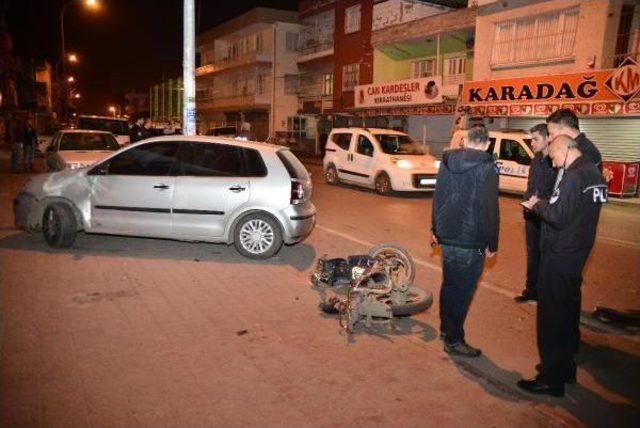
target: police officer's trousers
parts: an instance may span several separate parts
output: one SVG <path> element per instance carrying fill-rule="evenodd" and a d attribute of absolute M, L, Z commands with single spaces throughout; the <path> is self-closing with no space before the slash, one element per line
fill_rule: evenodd
<path fill-rule="evenodd" d="M 557 254 L 543 251 L 538 282 L 537 331 L 537 343 L 542 365 L 540 375 L 548 384 L 555 385 L 562 384 L 569 378 L 575 376 L 576 367 L 574 360 L 574 356 L 578 348 L 579 336 L 579 325 L 581 306 L 581 295 L 582 271 L 590 250 L 584 250 L 578 252 Z"/>
<path fill-rule="evenodd" d="M 527 266 L 525 290 L 526 293 L 532 296 L 537 296 L 537 284 L 539 275 L 541 254 L 540 249 L 541 221 L 539 217 L 534 213 L 527 212 L 524 214 L 525 220 L 526 248 L 527 252 Z"/>

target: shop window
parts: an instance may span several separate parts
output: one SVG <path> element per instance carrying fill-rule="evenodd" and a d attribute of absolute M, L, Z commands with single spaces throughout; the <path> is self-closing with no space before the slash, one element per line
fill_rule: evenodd
<path fill-rule="evenodd" d="M 361 25 L 361 4 L 356 5 L 352 6 L 345 9 L 345 25 L 344 30 L 345 34 L 348 34 L 360 31 Z"/>
<path fill-rule="evenodd" d="M 579 8 L 575 7 L 570 9 L 502 22 L 495 24 L 493 47 L 491 62 L 492 66 L 529 63 L 544 61 L 560 60 L 573 58 L 574 54 L 575 37 L 578 24 Z"/>
<path fill-rule="evenodd" d="M 431 77 L 436 75 L 436 63 L 435 59 L 428 59 L 424 60 L 416 61 L 413 63 L 414 73 L 414 78 L 418 78 Z"/>
<path fill-rule="evenodd" d="M 342 91 L 352 91 L 358 83 L 359 77 L 359 63 L 350 64 L 343 66 L 343 74 Z"/>

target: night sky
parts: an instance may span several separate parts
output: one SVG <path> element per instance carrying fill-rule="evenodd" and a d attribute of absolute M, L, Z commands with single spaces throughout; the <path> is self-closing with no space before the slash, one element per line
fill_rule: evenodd
<path fill-rule="evenodd" d="M 146 90 L 164 77 L 169 78 L 181 75 L 182 47 L 182 0 L 99 0 L 101 5 L 98 11 L 92 11 L 77 0 L 65 13 L 65 44 L 67 52 L 76 52 L 81 60 L 78 64 L 67 67 L 67 73 L 76 76 L 79 91 L 84 98 L 78 109 L 85 113 L 105 114 L 108 105 L 117 102 L 123 93 L 130 89 Z M 0 0 L 0 4 L 5 12 L 7 25 L 14 38 L 14 49 L 17 54 L 49 59 L 53 66 L 60 56 L 60 11 L 63 5 L 72 0 Z M 264 1 L 196 0 L 197 32 L 202 32 L 257 6 L 273 7 L 297 11 L 298 0 Z"/>

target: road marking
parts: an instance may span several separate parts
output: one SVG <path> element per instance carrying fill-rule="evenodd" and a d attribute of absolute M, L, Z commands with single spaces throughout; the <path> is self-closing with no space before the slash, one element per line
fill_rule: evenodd
<path fill-rule="evenodd" d="M 636 336 L 626 335 L 620 330 L 599 322 L 589 317 L 582 315 L 580 321 L 583 324 L 600 331 L 618 335 L 627 340 L 640 343 L 640 336 Z M 376 246 L 376 244 L 356 237 L 346 233 L 317 224 L 316 228 L 359 244 L 370 248 Z M 511 299 L 518 296 L 511 291 L 491 282 L 485 280 L 479 283 L 480 286 Z M 442 269 L 440 265 L 429 261 L 418 258 L 413 258 L 414 263 L 433 270 L 442 274 Z M 534 305 L 533 301 L 527 304 Z"/>
<path fill-rule="evenodd" d="M 613 238 L 602 236 L 597 236 L 596 239 L 598 241 L 602 241 L 606 243 L 618 245 L 624 247 L 631 249 L 640 249 L 640 243 L 638 242 L 629 241 Z"/>

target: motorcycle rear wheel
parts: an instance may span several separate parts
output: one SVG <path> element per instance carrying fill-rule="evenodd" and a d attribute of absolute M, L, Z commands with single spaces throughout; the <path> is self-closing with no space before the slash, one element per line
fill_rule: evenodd
<path fill-rule="evenodd" d="M 382 244 L 369 249 L 369 257 L 374 258 L 380 255 L 383 255 L 387 258 L 395 258 L 400 262 L 404 269 L 399 285 L 403 285 L 412 284 L 415 278 L 416 269 L 413 261 L 408 251 L 398 246 L 386 244 Z"/>

